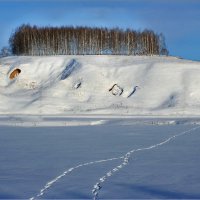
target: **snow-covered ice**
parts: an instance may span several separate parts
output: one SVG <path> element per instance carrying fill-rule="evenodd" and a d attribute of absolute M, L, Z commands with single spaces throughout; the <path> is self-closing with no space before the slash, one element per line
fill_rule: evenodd
<path fill-rule="evenodd" d="M 94 188 L 98 187 L 98 195 L 100 199 L 134 199 L 138 198 L 175 199 L 196 199 L 200 198 L 199 188 L 200 186 L 200 159 L 199 154 L 200 148 L 199 144 L 200 140 L 200 127 L 191 120 L 175 119 L 122 119 L 118 118 L 114 119 L 101 119 L 95 121 L 105 120 L 106 123 L 94 126 L 88 125 L 79 126 L 47 127 L 18 126 L 2 125 L 0 127 L 0 191 L 0 198 L 21 199 L 33 198 L 58 199 L 90 199 L 94 197 Z M 83 121 L 88 119 L 74 119 L 70 118 L 69 121 Z M 173 120 L 173 123 L 167 123 Z M 157 124 L 158 121 L 163 123 Z M 101 181 L 100 185 L 96 184 Z M 125 158 L 129 155 L 128 159 Z"/>

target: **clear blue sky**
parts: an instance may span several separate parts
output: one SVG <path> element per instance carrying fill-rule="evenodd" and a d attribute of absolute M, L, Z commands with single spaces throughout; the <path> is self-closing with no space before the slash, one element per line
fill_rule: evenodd
<path fill-rule="evenodd" d="M 11 34 L 16 28 L 22 24 L 27 24 L 43 26 L 49 25 L 51 26 L 72 25 L 110 27 L 131 28 L 137 30 L 142 30 L 146 28 L 154 30 L 158 33 L 162 32 L 165 36 L 167 45 L 171 55 L 180 56 L 187 59 L 200 60 L 200 0 L 0 0 L 0 49 L 4 46 L 8 45 L 8 40 Z"/>

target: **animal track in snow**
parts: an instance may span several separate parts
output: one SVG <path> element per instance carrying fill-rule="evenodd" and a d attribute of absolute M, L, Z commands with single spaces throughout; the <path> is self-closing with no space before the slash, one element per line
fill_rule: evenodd
<path fill-rule="evenodd" d="M 177 137 L 179 137 L 186 134 L 190 133 L 195 130 L 199 128 L 200 128 L 200 126 L 198 126 L 196 127 L 191 129 L 180 133 L 170 137 L 167 139 L 159 143 L 152 145 L 151 146 L 137 149 L 134 149 L 128 152 L 123 156 L 122 155 L 123 161 L 120 165 L 119 165 L 107 172 L 104 176 L 100 177 L 98 182 L 93 186 L 92 192 L 93 196 L 93 200 L 98 200 L 99 198 L 99 191 L 101 190 L 102 186 L 102 184 L 117 172 L 123 168 L 127 165 L 128 165 L 131 155 L 135 152 L 149 150 L 163 145 L 169 142 Z"/>
<path fill-rule="evenodd" d="M 52 180 L 46 183 L 46 184 L 40 191 L 36 196 L 29 198 L 29 200 L 33 200 L 44 195 L 45 192 L 54 184 L 62 178 L 74 170 L 82 167 L 98 163 L 106 162 L 116 160 L 123 159 L 123 157 L 115 157 L 117 158 L 112 158 L 101 160 L 94 161 L 81 164 L 78 165 L 74 167 L 72 167 L 63 172 L 63 173 Z"/>
<path fill-rule="evenodd" d="M 123 162 L 119 165 L 109 171 L 103 176 L 99 178 L 98 182 L 94 185 L 92 190 L 93 198 L 95 200 L 97 200 L 99 197 L 99 192 L 102 187 L 102 184 L 117 172 L 119 171 L 127 165 L 128 165 L 131 155 L 135 152 L 149 150 L 163 145 L 169 142 L 177 137 L 190 133 L 195 130 L 199 128 L 200 128 L 200 126 L 196 126 L 198 127 L 193 128 L 175 135 L 170 137 L 167 139 L 159 143 L 147 147 L 136 149 L 131 150 L 125 154 L 126 155 L 120 157 L 110 158 L 102 160 L 93 161 L 85 163 L 80 164 L 74 167 L 72 167 L 68 169 L 58 176 L 50 181 L 46 183 L 46 184 L 40 191 L 36 196 L 29 198 L 29 200 L 34 200 L 44 195 L 44 193 L 48 191 L 52 186 L 62 178 L 76 169 L 86 166 L 110 161 L 123 159 Z"/>

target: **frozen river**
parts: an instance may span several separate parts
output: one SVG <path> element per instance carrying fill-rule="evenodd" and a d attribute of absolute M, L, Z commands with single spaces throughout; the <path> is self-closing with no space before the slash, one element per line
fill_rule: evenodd
<path fill-rule="evenodd" d="M 72 119 L 65 121 L 69 126 L 35 126 L 23 126 L 18 123 L 12 126 L 5 123 L 0 126 L 0 199 L 25 199 L 29 198 L 60 199 L 92 199 L 96 193 L 96 198 L 103 199 L 138 199 L 142 198 L 167 199 L 200 199 L 200 125 L 180 123 L 172 124 L 159 123 L 152 125 L 150 123 L 135 123 L 135 120 L 126 119 L 122 120 L 116 119 L 109 120 L 105 123 L 97 123 L 92 125 L 83 120 L 76 121 L 79 126 L 75 126 L 76 122 Z M 129 152 L 127 160 L 124 157 Z M 73 122 L 73 126 L 69 125 Z M 138 119 L 138 122 L 143 120 Z M 98 122 L 105 122 L 101 120 Z"/>

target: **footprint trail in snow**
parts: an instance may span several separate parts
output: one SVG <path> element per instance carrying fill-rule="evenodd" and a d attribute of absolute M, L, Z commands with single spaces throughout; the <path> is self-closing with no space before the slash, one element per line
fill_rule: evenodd
<path fill-rule="evenodd" d="M 106 173 L 104 176 L 99 178 L 98 182 L 94 185 L 92 190 L 93 198 L 95 200 L 97 200 L 99 195 L 99 192 L 102 187 L 103 183 L 110 177 L 127 165 L 128 165 L 131 155 L 135 152 L 149 150 L 163 145 L 169 142 L 177 137 L 190 133 L 195 130 L 199 128 L 200 128 L 200 126 L 198 126 L 196 127 L 191 129 L 180 133 L 170 137 L 167 139 L 159 143 L 144 148 L 134 149 L 126 153 L 124 156 L 111 158 L 84 163 L 78 165 L 74 167 L 72 167 L 68 169 L 58 176 L 52 180 L 46 183 L 46 184 L 40 191 L 36 196 L 29 198 L 29 200 L 34 200 L 44 195 L 44 193 L 48 191 L 52 186 L 62 178 L 76 169 L 86 166 L 110 161 L 123 159 L 123 161 L 122 163 Z"/>
<path fill-rule="evenodd" d="M 99 191 L 101 190 L 103 183 L 107 180 L 117 172 L 123 168 L 127 165 L 128 165 L 129 161 L 130 158 L 133 153 L 140 151 L 150 150 L 151 149 L 156 148 L 165 144 L 169 142 L 177 137 L 179 137 L 186 134 L 190 133 L 199 128 L 200 128 L 200 126 L 193 128 L 189 130 L 182 132 L 171 137 L 159 143 L 152 145 L 151 146 L 137 149 L 134 149 L 128 152 L 123 156 L 122 155 L 123 161 L 120 165 L 119 165 L 114 168 L 106 173 L 104 176 L 100 177 L 98 181 L 93 187 L 92 192 L 93 196 L 93 200 L 98 200 L 99 198 Z"/>
<path fill-rule="evenodd" d="M 81 164 L 78 165 L 74 167 L 72 167 L 63 172 L 63 173 L 47 183 L 46 184 L 40 191 L 36 196 L 29 198 L 29 200 L 33 200 L 38 198 L 44 195 L 45 192 L 48 192 L 46 191 L 62 178 L 74 170 L 82 167 L 95 164 L 105 162 L 116 160 L 122 159 L 125 157 L 115 157 L 117 158 L 112 158 L 101 160 L 94 161 Z"/>

